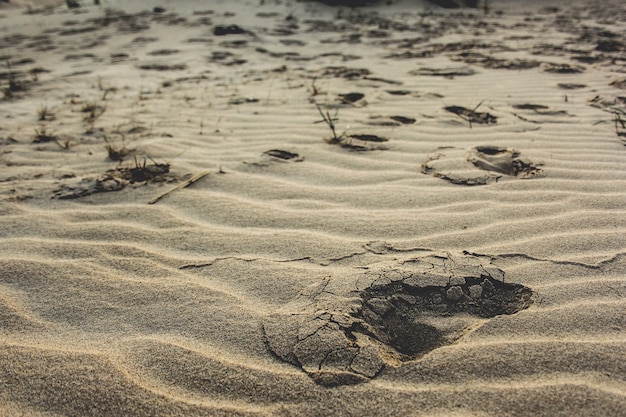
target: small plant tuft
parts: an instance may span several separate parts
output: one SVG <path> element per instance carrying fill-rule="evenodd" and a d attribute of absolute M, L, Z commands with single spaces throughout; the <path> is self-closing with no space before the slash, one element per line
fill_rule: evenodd
<path fill-rule="evenodd" d="M 348 135 L 347 130 L 338 135 L 337 132 L 338 110 L 337 108 L 332 116 L 328 110 L 329 109 L 323 110 L 319 104 L 317 104 L 318 111 L 322 117 L 322 120 L 317 121 L 314 123 L 325 123 L 331 131 L 332 136 L 325 139 L 327 143 L 340 146 L 342 148 L 352 151 L 360 151 L 383 150 L 388 149 L 383 146 L 373 146 L 369 144 L 372 142 L 384 142 L 388 140 L 387 138 L 380 137 L 376 135 L 366 134 L 353 135 L 355 134 Z"/>
<path fill-rule="evenodd" d="M 5 62 L 5 65 L 7 69 L 8 82 L 8 87 L 4 89 L 4 99 L 10 99 L 14 97 L 14 93 L 26 91 L 26 85 L 21 81 L 17 79 L 16 75 L 13 71 L 11 64 L 8 57 Z"/>
<path fill-rule="evenodd" d="M 135 167 L 128 169 L 129 178 L 128 179 L 131 183 L 155 181 L 156 182 L 161 182 L 165 180 L 164 176 L 169 173 L 170 167 L 170 163 L 157 163 L 155 160 L 148 156 L 144 157 L 142 162 L 140 162 L 135 155 L 134 160 Z M 148 159 L 152 161 L 152 165 L 147 164 Z"/>
<path fill-rule="evenodd" d="M 54 120 L 54 114 L 50 112 L 50 111 L 47 106 L 44 105 L 38 109 L 37 116 L 38 114 L 38 121 L 47 121 Z"/>
<path fill-rule="evenodd" d="M 482 105 L 483 101 L 482 100 L 479 104 L 474 107 L 474 109 L 470 109 L 460 106 L 448 106 L 444 107 L 444 110 L 455 114 L 464 120 L 468 122 L 470 130 L 472 127 L 472 123 L 487 124 L 497 124 L 497 117 L 492 115 L 489 113 L 477 112 L 476 110 Z"/>
<path fill-rule="evenodd" d="M 116 146 L 112 143 L 109 140 L 105 135 L 104 139 L 106 143 L 106 147 L 108 154 L 108 158 L 113 161 L 122 161 L 129 153 L 133 151 L 132 149 L 128 149 L 124 144 L 120 147 Z"/>
<path fill-rule="evenodd" d="M 72 145 L 71 141 L 69 138 L 62 141 L 57 136 L 56 142 L 62 149 L 66 150 L 70 150 L 71 145 Z"/>
<path fill-rule="evenodd" d="M 113 93 L 117 92 L 117 88 L 115 87 L 105 87 L 101 77 L 98 77 L 98 87 L 99 91 L 102 91 L 103 93 L 101 100 L 104 101 L 106 100 L 109 93 Z"/>
<path fill-rule="evenodd" d="M 47 132 L 45 126 L 42 126 L 41 129 L 35 128 L 35 135 L 33 141 L 33 143 L 46 143 L 54 141 L 58 141 L 58 136 L 50 132 Z"/>
<path fill-rule="evenodd" d="M 84 117 L 85 121 L 92 123 L 100 117 L 106 110 L 106 106 L 101 106 L 94 102 L 86 102 L 81 109 L 81 113 L 86 113 Z"/>
<path fill-rule="evenodd" d="M 338 120 L 338 109 L 335 109 L 335 112 L 333 116 L 331 116 L 328 110 L 323 111 L 320 105 L 316 104 L 319 113 L 323 119 L 315 122 L 316 123 L 326 123 L 332 134 L 331 138 L 326 140 L 329 144 L 340 144 L 346 133 L 345 131 L 339 135 L 337 135 L 336 126 L 335 122 L 339 121 Z"/>
<path fill-rule="evenodd" d="M 86 125 L 86 132 L 90 134 L 94 132 L 95 128 L 95 122 L 105 113 L 107 106 L 101 106 L 94 102 L 88 102 L 83 105 L 80 111 L 85 114 L 83 120 Z"/>

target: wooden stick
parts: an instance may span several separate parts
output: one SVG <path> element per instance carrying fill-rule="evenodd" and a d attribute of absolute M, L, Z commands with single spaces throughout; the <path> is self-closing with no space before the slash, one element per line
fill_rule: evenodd
<path fill-rule="evenodd" d="M 211 172 L 207 171 L 202 171 L 183 182 L 179 184 L 175 187 L 164 193 L 148 201 L 148 204 L 154 204 L 169 194 L 177 190 L 187 187 L 192 184 L 196 182 L 206 176 Z"/>

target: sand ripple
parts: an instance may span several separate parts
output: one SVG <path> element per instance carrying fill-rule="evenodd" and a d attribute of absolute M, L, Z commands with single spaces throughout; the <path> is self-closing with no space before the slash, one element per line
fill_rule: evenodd
<path fill-rule="evenodd" d="M 625 330 L 626 210 L 626 111 L 623 98 L 624 4 L 610 0 L 539 9 L 532 4 L 488 3 L 492 10 L 445 10 L 402 0 L 378 9 L 337 9 L 314 2 L 168 2 L 164 10 L 143 4 L 105 0 L 101 8 L 84 1 L 80 9 L 30 7 L 30 14 L 12 4 L 0 6 L 2 60 L 0 117 L 0 415 L 57 416 L 219 416 L 442 415 L 570 416 L 626 414 Z M 340 344 L 290 351 L 294 340 L 320 320 L 337 331 L 326 338 Z M 345 370 L 360 349 L 365 352 L 349 372 L 367 376 L 325 387 L 310 379 L 327 364 Z M 519 309 L 496 304 L 491 286 L 519 290 Z M 328 285 L 324 298 L 310 289 Z M 423 289 L 425 276 L 438 282 Z"/>

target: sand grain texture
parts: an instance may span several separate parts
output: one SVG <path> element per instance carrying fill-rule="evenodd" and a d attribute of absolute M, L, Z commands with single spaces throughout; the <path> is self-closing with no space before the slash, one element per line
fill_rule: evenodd
<path fill-rule="evenodd" d="M 609 416 L 626 415 L 626 105 L 624 83 L 626 8 L 618 1 L 569 4 L 489 2 L 490 9 L 441 9 L 418 1 L 400 0 L 384 6 L 339 9 L 314 2 L 184 1 L 162 4 L 105 0 L 68 10 L 64 2 L 0 2 L 0 120 L 0 416 L 327 416 L 332 415 Z"/>

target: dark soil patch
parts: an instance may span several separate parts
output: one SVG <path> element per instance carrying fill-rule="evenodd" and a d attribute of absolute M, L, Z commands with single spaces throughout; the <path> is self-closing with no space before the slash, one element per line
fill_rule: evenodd
<path fill-rule="evenodd" d="M 248 41 L 245 39 L 238 39 L 234 40 L 227 40 L 219 43 L 219 46 L 225 48 L 240 49 L 245 47 L 248 45 Z"/>
<path fill-rule="evenodd" d="M 626 50 L 626 47 L 624 43 L 620 41 L 611 39 L 605 39 L 607 40 L 602 40 L 597 43 L 595 50 L 605 52 L 621 52 Z"/>
<path fill-rule="evenodd" d="M 64 60 L 69 61 L 85 59 L 93 59 L 97 58 L 97 56 L 93 54 L 89 53 L 82 53 L 80 54 L 69 54 L 64 57 Z"/>
<path fill-rule="evenodd" d="M 186 64 L 160 64 L 156 63 L 154 64 L 143 64 L 138 66 L 138 68 L 143 70 L 164 71 L 176 71 L 188 69 Z"/>
<path fill-rule="evenodd" d="M 237 25 L 233 24 L 231 25 L 224 25 L 226 26 L 219 25 L 214 28 L 213 34 L 216 36 L 221 36 L 241 34 L 245 34 L 247 32 L 246 31 Z"/>
<path fill-rule="evenodd" d="M 84 179 L 73 185 L 63 185 L 53 193 L 53 198 L 64 199 L 74 199 L 84 197 L 92 194 L 106 192 L 119 191 L 125 188 L 128 184 L 145 183 L 171 182 L 177 179 L 170 175 L 170 165 L 155 163 L 149 165 L 145 164 L 140 164 L 135 160 L 135 167 L 119 167 L 115 169 L 109 170 L 97 179 Z"/>
<path fill-rule="evenodd" d="M 452 78 L 456 76 L 470 76 L 476 74 L 475 70 L 469 67 L 461 67 L 459 68 L 422 68 L 415 70 L 409 72 L 410 75 L 431 76 L 436 76 Z"/>
<path fill-rule="evenodd" d="M 586 87 L 588 86 L 584 84 L 568 83 L 561 83 L 557 84 L 557 86 L 562 89 L 568 90 L 581 89 Z"/>
<path fill-rule="evenodd" d="M 386 138 L 375 135 L 369 134 L 355 134 L 351 135 L 346 136 L 349 138 L 356 139 L 361 141 L 370 142 L 377 142 L 379 143 L 388 141 L 388 139 Z"/>
<path fill-rule="evenodd" d="M 40 130 L 36 129 L 35 131 L 35 135 L 32 143 L 39 144 L 44 143 L 55 142 L 59 142 L 59 136 L 49 132 L 46 132 L 45 127 Z"/>
<path fill-rule="evenodd" d="M 34 64 L 36 61 L 34 59 L 30 58 L 29 58 L 18 59 L 20 60 L 11 61 L 10 64 L 12 66 L 19 66 L 23 65 Z"/>
<path fill-rule="evenodd" d="M 585 72 L 585 68 L 581 66 L 567 64 L 565 63 L 561 64 L 549 63 L 543 63 L 543 71 L 552 73 L 565 74 L 577 74 Z"/>
<path fill-rule="evenodd" d="M 130 57 L 130 55 L 126 53 L 114 53 L 110 55 L 111 61 L 111 63 L 118 63 L 123 62 L 129 59 Z"/>
<path fill-rule="evenodd" d="M 234 98 L 236 99 L 232 99 L 227 102 L 231 105 L 237 105 L 246 104 L 255 103 L 259 102 L 259 99 L 253 98 Z"/>
<path fill-rule="evenodd" d="M 391 116 L 390 119 L 391 119 L 398 122 L 402 124 L 414 124 L 416 121 L 416 119 L 402 116 Z"/>
<path fill-rule="evenodd" d="M 457 115 L 471 124 L 473 123 L 484 124 L 497 124 L 497 117 L 485 112 L 477 112 L 473 110 L 460 106 L 448 106 L 443 108 L 449 112 L 453 113 Z"/>
<path fill-rule="evenodd" d="M 160 50 L 155 50 L 148 53 L 148 55 L 157 56 L 166 56 L 176 54 L 180 52 L 179 50 L 175 49 L 158 49 Z"/>
<path fill-rule="evenodd" d="M 287 46 L 305 46 L 306 44 L 306 42 L 300 40 L 290 39 L 281 39 L 279 42 L 284 45 Z"/>
<path fill-rule="evenodd" d="M 360 93 L 349 93 L 345 94 L 339 94 L 339 96 L 342 102 L 347 104 L 348 103 L 354 103 L 364 98 L 364 94 Z"/>
<path fill-rule="evenodd" d="M 533 104 L 514 104 L 512 107 L 516 109 L 527 110 L 544 110 L 549 108 L 548 106 Z"/>
<path fill-rule="evenodd" d="M 268 151 L 264 152 L 264 155 L 267 155 L 272 157 L 278 159 L 286 161 L 293 161 L 297 162 L 302 161 L 302 159 L 297 153 L 293 153 L 288 151 L 276 149 L 273 149 Z"/>
<path fill-rule="evenodd" d="M 211 57 L 207 58 L 211 62 L 216 62 L 222 65 L 229 66 L 233 66 L 245 64 L 248 60 L 240 58 L 231 52 L 227 51 L 213 51 Z"/>
<path fill-rule="evenodd" d="M 363 68 L 350 68 L 342 66 L 329 66 L 324 69 L 322 73 L 323 76 L 330 76 L 338 78 L 343 78 L 351 80 L 358 79 L 362 78 L 371 74 L 370 70 Z"/>
<path fill-rule="evenodd" d="M 133 39 L 132 42 L 133 43 L 147 44 L 148 43 L 156 42 L 160 39 L 153 37 L 144 37 L 140 36 Z"/>
<path fill-rule="evenodd" d="M 407 90 L 387 90 L 386 92 L 391 95 L 396 95 L 400 96 L 409 95 L 411 94 L 411 91 Z"/>
<path fill-rule="evenodd" d="M 485 68 L 496 69 L 521 70 L 539 67 L 541 63 L 535 60 L 513 59 L 512 60 L 495 58 L 492 56 L 476 52 L 463 52 L 451 58 L 454 60 L 462 61 L 468 64 L 478 65 Z"/>
<path fill-rule="evenodd" d="M 387 147 L 379 144 L 388 141 L 388 139 L 380 136 L 369 134 L 353 134 L 349 135 L 343 135 L 334 139 L 325 140 L 330 144 L 335 145 L 350 151 L 361 152 L 380 150 L 387 150 Z"/>

